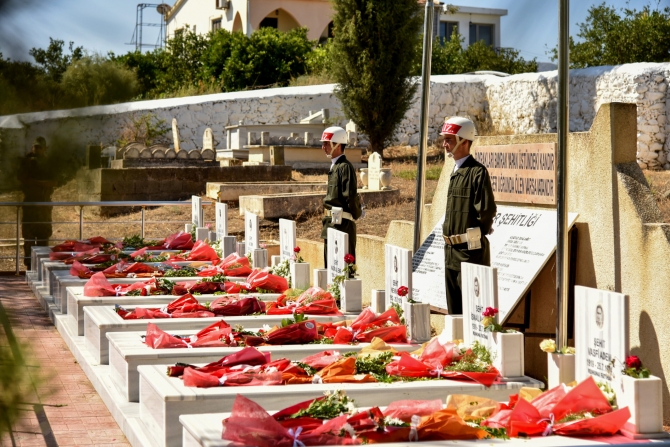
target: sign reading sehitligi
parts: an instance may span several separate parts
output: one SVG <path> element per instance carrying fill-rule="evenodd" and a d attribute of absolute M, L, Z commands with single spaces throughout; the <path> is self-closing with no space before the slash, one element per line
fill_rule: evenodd
<path fill-rule="evenodd" d="M 535 143 L 533 144 L 522 144 L 491 146 L 474 146 L 471 154 L 481 163 L 486 166 L 490 176 L 492 187 L 496 201 L 508 202 L 556 205 L 556 165 L 555 161 L 556 143 Z"/>

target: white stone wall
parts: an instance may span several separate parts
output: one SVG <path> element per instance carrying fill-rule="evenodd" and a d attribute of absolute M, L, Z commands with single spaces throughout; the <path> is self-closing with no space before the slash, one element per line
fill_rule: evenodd
<path fill-rule="evenodd" d="M 48 139 L 65 135 L 72 144 L 82 148 L 87 144 L 113 144 L 119 137 L 119 131 L 131 115 L 151 112 L 170 123 L 173 117 L 178 119 L 183 149 L 202 148 L 202 135 L 207 127 L 212 127 L 216 148 L 225 148 L 225 127 L 242 121 L 247 124 L 282 123 L 296 123 L 311 111 L 329 108 L 332 122 L 343 125 L 347 122 L 333 93 L 334 84 L 316 86 L 284 88 L 129 103 L 70 110 L 37 113 L 0 117 L 0 140 L 13 143 L 10 150 L 27 151 L 29 143 L 40 134 Z M 556 131 L 556 71 L 518 75 L 506 77 L 458 75 L 452 76 L 433 76 L 431 80 L 430 139 L 435 139 L 444 117 L 455 115 L 467 116 L 475 120 L 481 134 L 504 133 L 544 133 Z M 638 162 L 641 167 L 669 169 L 670 127 L 667 118 L 670 103 L 667 89 L 670 64 L 632 64 L 614 67 L 600 67 L 572 71 L 570 87 L 570 131 L 585 131 L 589 129 L 599 105 L 609 102 L 637 103 L 638 108 Z M 398 143 L 416 145 L 419 138 L 419 103 L 417 99 L 398 128 L 395 139 Z"/>

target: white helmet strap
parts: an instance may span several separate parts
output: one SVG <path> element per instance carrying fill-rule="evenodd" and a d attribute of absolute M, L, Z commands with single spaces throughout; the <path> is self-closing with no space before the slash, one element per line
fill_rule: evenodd
<path fill-rule="evenodd" d="M 337 147 L 340 143 L 333 144 L 333 142 L 332 141 L 328 141 L 330 145 L 330 149 L 327 154 L 327 158 L 332 158 L 332 154 L 333 152 Z"/>
<path fill-rule="evenodd" d="M 466 140 L 457 135 L 454 135 L 456 138 L 457 143 L 451 151 L 446 151 L 448 157 L 453 158 L 453 152 Z"/>

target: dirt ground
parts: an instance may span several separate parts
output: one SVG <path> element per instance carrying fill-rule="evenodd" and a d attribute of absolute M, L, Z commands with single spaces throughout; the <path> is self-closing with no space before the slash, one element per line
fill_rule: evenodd
<path fill-rule="evenodd" d="M 384 237 L 391 220 L 401 220 L 414 221 L 416 186 L 416 169 L 417 147 L 392 147 L 384 151 L 384 166 L 391 168 L 393 173 L 392 186 L 400 189 L 400 201 L 366 210 L 366 217 L 357 223 L 358 233 Z M 84 208 L 84 238 L 99 235 L 111 238 L 121 238 L 127 235 L 140 234 L 141 210 L 111 218 L 102 218 L 95 209 Z M 158 239 L 183 228 L 190 220 L 190 202 L 184 202 L 186 206 L 175 206 L 161 207 L 145 210 L 145 237 Z M 70 206 L 53 207 L 53 239 L 79 238 L 79 208 Z M 670 171 L 645 171 L 645 175 L 662 213 L 664 222 L 670 223 Z M 0 207 L 0 256 L 14 256 L 15 251 L 16 207 Z M 425 204 L 432 202 L 444 160 L 441 149 L 432 147 L 428 154 Z M 298 237 L 314 240 L 320 240 L 321 224 L 321 212 L 300 214 L 294 218 L 298 223 Z M 229 233 L 243 239 L 243 219 L 239 214 L 239 207 L 229 207 Z M 76 201 L 76 184 L 72 181 L 54 192 L 52 198 L 53 202 Z M 260 224 L 261 238 L 265 240 L 278 240 L 278 221 L 262 220 Z M 293 179 L 297 181 L 327 181 L 327 173 L 311 174 L 294 171 Z M 0 194 L 0 202 L 22 201 L 21 193 Z M 0 258 L 0 271 L 14 271 L 14 260 Z M 214 223 L 214 204 L 205 207 L 205 221 Z"/>

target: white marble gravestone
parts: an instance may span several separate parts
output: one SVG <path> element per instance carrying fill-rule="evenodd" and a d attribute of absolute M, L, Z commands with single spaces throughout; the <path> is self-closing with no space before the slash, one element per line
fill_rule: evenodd
<path fill-rule="evenodd" d="M 172 118 L 172 131 L 174 147 L 175 151 L 178 152 L 180 151 L 180 136 L 177 124 L 177 122 L 176 118 Z"/>
<path fill-rule="evenodd" d="M 391 304 L 395 304 L 402 305 L 403 299 L 397 293 L 399 287 L 403 286 L 407 287 L 409 291 L 406 299 L 412 299 L 412 251 L 386 243 L 385 248 L 385 301 L 386 309 L 390 308 Z"/>
<path fill-rule="evenodd" d="M 375 152 L 370 155 L 368 159 L 368 189 L 372 191 L 376 191 L 381 189 L 380 176 L 382 164 L 381 156 Z"/>
<path fill-rule="evenodd" d="M 497 269 L 498 275 L 499 323 L 504 323 L 510 312 L 521 299 L 556 249 L 556 210 L 498 205 L 498 211 L 493 224 L 494 233 L 486 236 L 490 244 L 491 266 Z M 446 309 L 446 291 L 444 275 L 444 242 L 442 232 L 443 217 L 433 229 L 413 258 L 413 288 L 414 300 L 428 303 L 438 308 Z M 569 212 L 569 228 L 576 222 L 578 214 Z"/>
<path fill-rule="evenodd" d="M 202 199 L 197 196 L 192 196 L 191 203 L 192 201 L 192 223 L 196 229 L 199 228 L 204 227 L 204 212 L 202 206 Z"/>
<path fill-rule="evenodd" d="M 248 211 L 245 214 L 245 236 L 246 252 L 253 252 L 253 250 L 260 248 L 260 244 L 259 223 L 259 216 Z"/>
<path fill-rule="evenodd" d="M 327 256 L 328 284 L 332 284 L 335 277 L 343 274 L 343 270 L 345 266 L 344 258 L 348 251 L 348 234 L 328 227 L 327 250 Z"/>
<path fill-rule="evenodd" d="M 216 228 L 217 240 L 224 240 L 224 237 L 228 236 L 227 231 L 227 204 L 218 202 L 215 205 L 215 222 Z"/>
<path fill-rule="evenodd" d="M 288 259 L 290 260 L 294 253 L 293 249 L 297 246 L 296 237 L 296 221 L 285 219 L 279 219 L 279 226 L 280 252 L 281 260 L 283 261 Z"/>
<path fill-rule="evenodd" d="M 619 293 L 580 286 L 575 286 L 575 293 L 575 377 L 577 381 L 582 381 L 590 375 L 598 382 L 609 383 L 615 389 L 620 388 L 619 384 L 621 380 L 624 362 L 629 353 L 629 299 L 627 295 Z"/>
<path fill-rule="evenodd" d="M 488 348 L 493 348 L 494 344 L 492 340 L 491 332 L 485 332 L 481 322 L 483 318 L 482 313 L 487 307 L 498 308 L 498 300 L 497 273 L 496 269 L 484 266 L 468 263 L 462 263 L 461 279 L 461 283 L 463 302 L 463 334 L 465 346 L 471 346 L 476 341 Z M 501 321 L 498 317 L 497 321 Z"/>
<path fill-rule="evenodd" d="M 214 150 L 214 146 L 213 135 L 211 128 L 207 128 L 204 132 L 203 137 L 203 144 L 202 148 L 203 150 L 207 149 Z"/>

